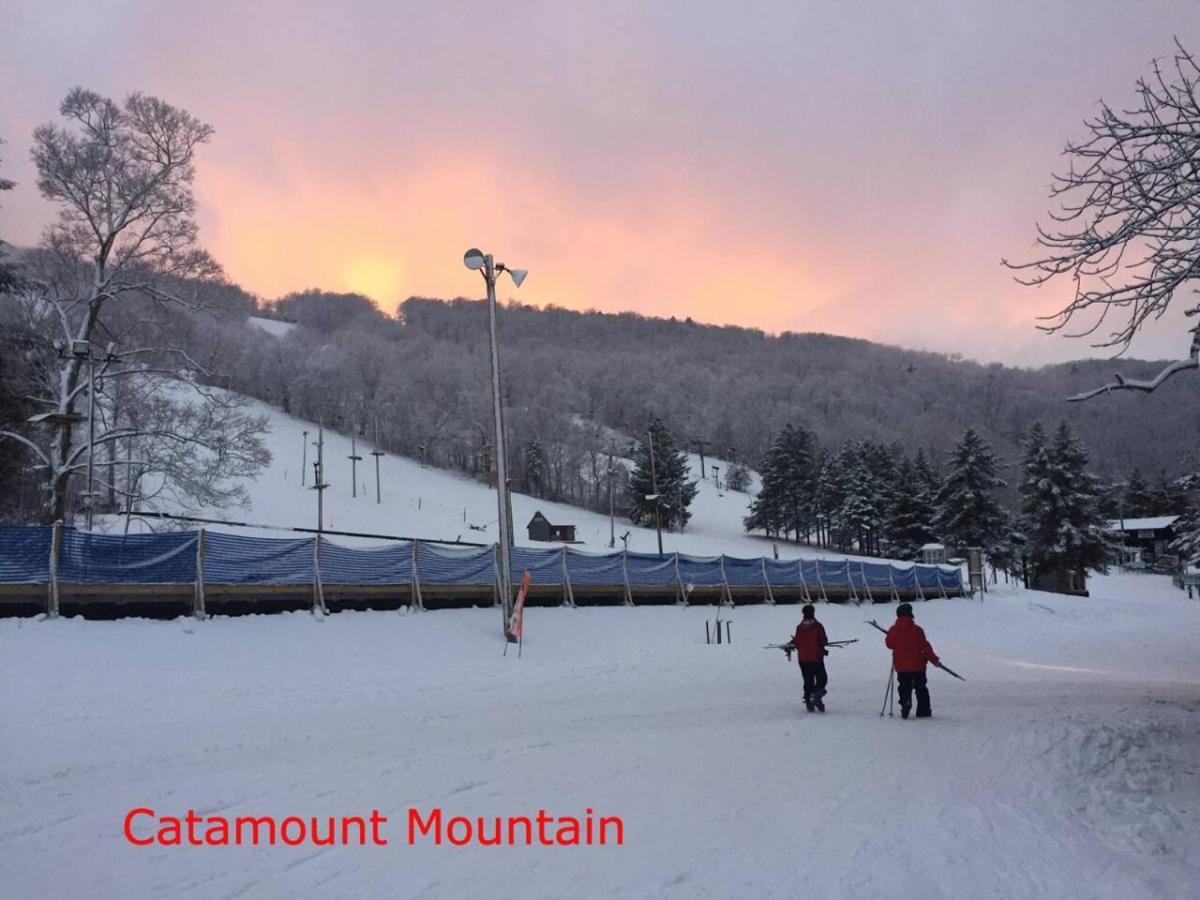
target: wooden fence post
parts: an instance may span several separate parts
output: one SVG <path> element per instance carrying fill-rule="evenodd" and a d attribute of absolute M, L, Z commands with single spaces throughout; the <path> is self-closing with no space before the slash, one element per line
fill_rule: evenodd
<path fill-rule="evenodd" d="M 206 538 L 206 529 L 200 528 L 197 537 L 195 586 L 193 601 L 193 616 L 201 619 L 206 618 L 204 572 L 204 558 Z"/>
<path fill-rule="evenodd" d="M 49 582 L 46 613 L 48 618 L 55 618 L 59 616 L 60 600 L 58 575 L 61 543 L 62 520 L 57 520 L 52 527 L 52 537 L 49 564 Z"/>

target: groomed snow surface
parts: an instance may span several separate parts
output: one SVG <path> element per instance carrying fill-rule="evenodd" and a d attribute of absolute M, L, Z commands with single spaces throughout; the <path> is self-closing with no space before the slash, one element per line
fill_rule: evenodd
<path fill-rule="evenodd" d="M 936 600 L 917 605 L 917 617 L 945 661 L 969 681 L 929 670 L 935 718 L 921 721 L 879 716 L 890 661 L 866 618 L 891 619 L 891 607 L 819 606 L 832 639 L 859 638 L 850 648 L 831 651 L 827 714 L 804 713 L 798 668 L 762 644 L 786 640 L 800 613 L 794 605 L 733 610 L 732 645 L 705 646 L 703 623 L 712 607 L 529 609 L 523 658 L 502 657 L 498 613 L 490 609 L 420 613 L 347 612 L 319 620 L 305 613 L 175 622 L 0 619 L 0 897 L 914 897 L 1182 898 L 1200 886 L 1200 605 L 1157 575 L 1093 578 L 1091 599 L 1000 589 L 984 600 Z M 121 838 L 122 817 L 137 805 L 181 817 L 190 807 L 206 815 L 388 815 L 389 847 L 132 847 Z M 406 844 L 405 816 L 409 807 L 469 816 L 619 814 L 625 824 L 623 847 L 462 847 Z"/>

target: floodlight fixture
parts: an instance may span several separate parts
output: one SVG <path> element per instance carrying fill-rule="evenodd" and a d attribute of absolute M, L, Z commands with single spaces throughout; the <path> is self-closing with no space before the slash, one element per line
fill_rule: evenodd
<path fill-rule="evenodd" d="M 485 266 L 486 262 L 485 256 L 478 248 L 470 248 L 464 255 L 464 263 L 467 268 L 473 270 L 477 270 Z"/>

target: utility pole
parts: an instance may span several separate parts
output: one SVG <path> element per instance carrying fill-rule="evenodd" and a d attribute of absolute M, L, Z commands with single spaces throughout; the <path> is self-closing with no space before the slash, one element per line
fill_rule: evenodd
<path fill-rule="evenodd" d="M 610 537 L 609 548 L 615 548 L 615 524 L 613 483 L 614 475 L 614 466 L 613 455 L 609 451 L 607 472 L 608 478 L 608 500 L 610 511 Z"/>
<path fill-rule="evenodd" d="M 315 482 L 312 489 L 317 490 L 318 504 L 318 533 L 323 532 L 323 493 L 330 486 L 324 482 L 323 473 L 323 424 L 319 430 L 318 440 L 314 443 L 317 448 L 317 458 L 314 464 L 314 478 Z"/>
<path fill-rule="evenodd" d="M 377 493 L 377 504 L 381 503 L 380 457 L 386 454 L 379 447 L 379 442 L 378 421 L 376 417 L 375 424 L 375 448 L 370 452 L 375 458 L 375 466 Z"/>
<path fill-rule="evenodd" d="M 515 285 L 519 287 L 527 275 L 526 271 L 509 267 L 503 263 L 495 263 L 493 256 L 473 248 L 464 253 L 464 265 L 470 269 L 480 271 L 484 278 L 487 290 L 492 395 L 495 438 L 499 540 L 497 550 L 499 561 L 500 600 L 502 609 L 504 634 L 509 641 L 515 640 L 509 629 L 512 608 L 511 533 L 512 516 L 507 463 L 497 331 L 496 276 L 501 272 L 508 272 Z"/>
<path fill-rule="evenodd" d="M 352 424 L 352 451 L 348 458 L 352 464 L 352 497 L 357 498 L 357 481 L 356 472 L 357 462 L 362 460 L 362 456 L 357 455 L 355 435 L 353 430 L 354 426 Z"/>
<path fill-rule="evenodd" d="M 307 437 L 309 433 L 308 430 L 302 430 L 302 465 L 301 470 L 302 486 L 306 486 L 307 452 L 307 448 L 308 444 Z"/>
<path fill-rule="evenodd" d="M 657 485 L 653 435 L 652 431 L 648 430 L 649 452 L 652 480 L 652 497 L 654 502 L 655 516 L 655 524 L 657 535 L 658 552 L 661 557 L 663 553 L 660 508 L 660 499 Z"/>
<path fill-rule="evenodd" d="M 693 443 L 697 446 L 701 467 L 701 475 L 702 479 L 706 477 L 705 466 L 705 449 L 712 441 L 697 438 L 693 438 Z"/>

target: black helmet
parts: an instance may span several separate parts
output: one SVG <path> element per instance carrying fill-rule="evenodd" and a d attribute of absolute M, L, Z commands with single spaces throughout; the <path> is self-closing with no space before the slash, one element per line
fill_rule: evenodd
<path fill-rule="evenodd" d="M 803 618 L 812 618 L 815 614 L 815 610 L 812 604 L 805 604 L 801 610 Z"/>
<path fill-rule="evenodd" d="M 913 618 L 913 612 L 911 604 L 907 603 L 902 603 L 897 607 L 896 612 L 897 617 L 902 617 Z"/>

